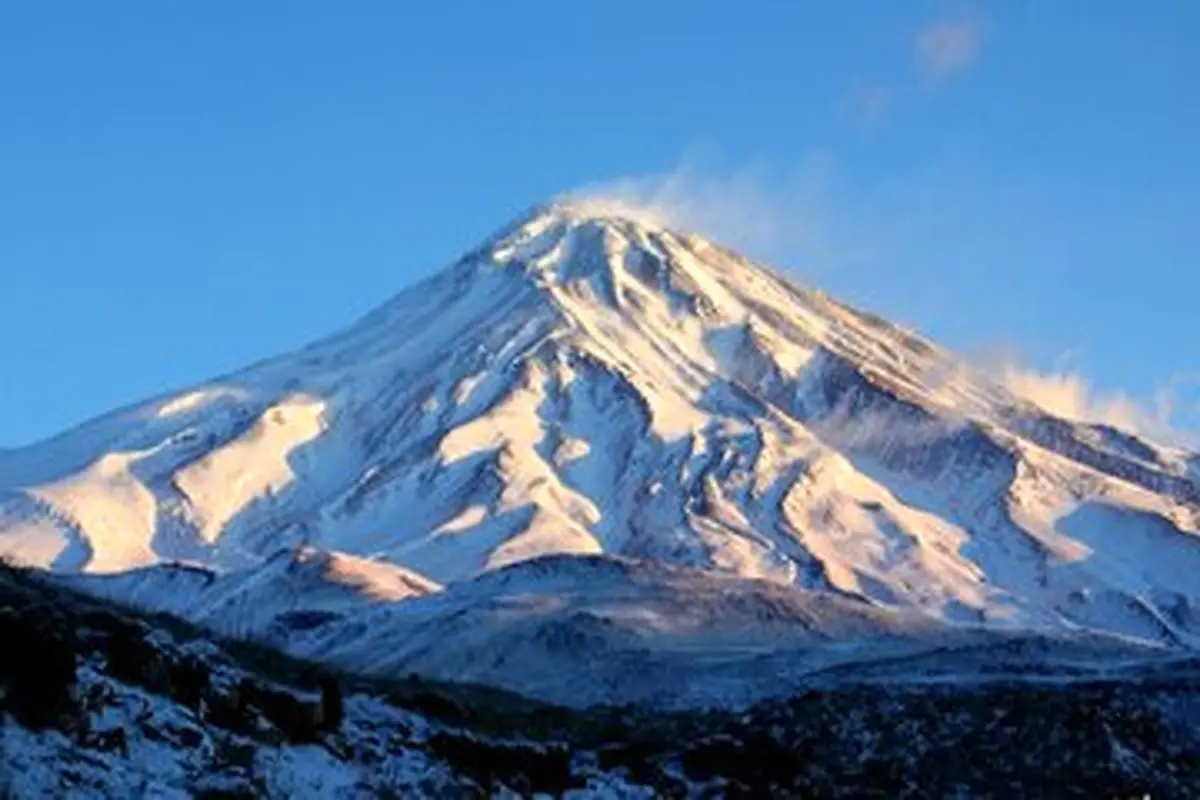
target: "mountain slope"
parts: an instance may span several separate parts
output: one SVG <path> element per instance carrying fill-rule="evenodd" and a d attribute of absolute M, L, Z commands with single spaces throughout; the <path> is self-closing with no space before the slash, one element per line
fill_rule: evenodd
<path fill-rule="evenodd" d="M 42 576 L 0 566 L 0 636 L 22 656 L 0 660 L 0 796 L 25 798 L 202 797 L 509 797 L 620 798 L 743 796 L 860 797 L 885 790 L 897 796 L 986 795 L 1000 785 L 1021 796 L 1194 796 L 1200 784 L 1196 658 L 1177 658 L 1120 670 L 1104 678 L 1071 676 L 1043 682 L 886 681 L 887 664 L 847 685 L 844 680 L 741 710 L 689 714 L 627 708 L 563 709 L 483 687 L 411 679 L 392 681 L 345 675 L 258 647 L 218 640 L 176 620 L 142 617 L 118 606 L 61 589 Z M 534 569 L 546 583 L 561 585 L 578 563 L 561 570 Z M 507 570 L 491 583 L 505 585 L 523 577 Z"/>
<path fill-rule="evenodd" d="M 0 554 L 63 573 L 120 573 L 183 561 L 231 577 L 274 568 L 279 552 L 305 546 L 337 560 L 397 567 L 430 590 L 537 556 L 597 554 L 686 566 L 842 596 L 947 623 L 1070 631 L 1081 627 L 1189 646 L 1200 636 L 1200 488 L 1192 457 L 1118 431 L 1056 419 L 957 362 L 950 353 L 909 332 L 806 288 L 695 235 L 671 231 L 637 213 L 604 204 L 573 202 L 543 206 L 338 335 L 224 378 L 109 415 L 40 445 L 0 454 Z M 146 590 L 139 602 L 170 607 L 168 594 Z M 273 613 L 305 611 L 305 603 L 288 601 Z M 395 598 L 362 596 L 364 606 L 395 602 Z"/>

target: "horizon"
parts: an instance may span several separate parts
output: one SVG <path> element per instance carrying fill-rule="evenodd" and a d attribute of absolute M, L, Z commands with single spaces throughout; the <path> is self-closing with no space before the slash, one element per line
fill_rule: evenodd
<path fill-rule="evenodd" d="M 1200 109 L 1181 101 L 1200 74 L 1200 57 L 1188 45 L 1200 32 L 1200 9 L 1181 4 L 1131 11 L 1091 9 L 1085 26 L 1064 9 L 1025 11 L 996 4 L 929 4 L 879 10 L 869 25 L 847 10 L 751 9 L 715 20 L 662 8 L 644 11 L 641 26 L 622 26 L 618 6 L 574 20 L 480 8 L 468 23 L 440 9 L 408 15 L 385 6 L 340 14 L 302 3 L 279 15 L 264 9 L 99 9 L 77 3 L 71 16 L 31 8 L 8 13 L 0 53 L 11 123 L 0 129 L 0 241 L 3 350 L 11 389 L 0 403 L 0 449 L 35 443 L 115 409 L 202 382 L 333 333 L 456 258 L 527 208 L 565 194 L 601 191 L 668 209 L 700 233 L 994 368 L 1064 415 L 1118 423 L 1150 437 L 1188 439 L 1200 425 L 1194 342 L 1200 329 L 1189 300 L 1200 288 L 1200 238 L 1188 210 L 1200 206 L 1200 161 L 1190 151 Z M 618 38 L 649 64 L 617 57 L 605 46 Z M 616 114 L 599 102 L 618 85 Z M 669 25 L 678 38 L 666 43 L 652 33 Z M 546 46 L 512 47 L 541 32 Z"/>

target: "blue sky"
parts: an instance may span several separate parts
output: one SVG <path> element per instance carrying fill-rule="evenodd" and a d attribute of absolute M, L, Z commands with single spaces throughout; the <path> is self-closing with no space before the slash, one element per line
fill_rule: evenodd
<path fill-rule="evenodd" d="M 1190 375 L 1200 369 L 1200 155 L 1200 4 L 1186 0 L 1139 3 L 898 3 L 862 0 L 848 3 L 554 2 L 407 4 L 403 3 L 9 3 L 0 20 L 0 447 L 29 442 L 113 407 L 216 375 L 330 332 L 447 262 L 529 205 L 566 190 L 622 179 L 687 189 L 710 230 L 819 285 L 985 360 L 1003 349 L 1082 392 L 1084 375 L 1094 386 L 1079 403 L 1104 404 L 1121 392 L 1148 406 L 1166 385 L 1176 389 L 1176 425 L 1198 395 Z"/>

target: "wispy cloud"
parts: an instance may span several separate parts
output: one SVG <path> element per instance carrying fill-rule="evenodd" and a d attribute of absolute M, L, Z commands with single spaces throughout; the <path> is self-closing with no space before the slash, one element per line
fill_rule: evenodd
<path fill-rule="evenodd" d="M 837 178 L 835 160 L 827 154 L 813 152 L 794 169 L 786 171 L 755 167 L 725 168 L 698 153 L 686 158 L 676 168 L 653 175 L 622 178 L 586 186 L 568 193 L 566 197 L 616 204 L 678 229 L 694 231 L 758 258 L 820 268 L 836 261 L 831 230 L 831 198 Z"/>
<path fill-rule="evenodd" d="M 1099 391 L 1081 372 L 1063 369 L 1044 372 L 1022 366 L 1014 361 L 1007 361 L 993 374 L 1012 393 L 1037 405 L 1054 415 L 1073 420 L 1106 424 L 1165 444 L 1189 447 L 1200 445 L 1200 430 L 1195 426 L 1200 420 L 1200 408 L 1192 401 L 1185 400 L 1189 388 L 1200 385 L 1200 375 L 1184 374 L 1173 376 L 1156 389 L 1150 398 L 1140 399 L 1123 390 Z"/>
<path fill-rule="evenodd" d="M 855 119 L 864 124 L 872 125 L 885 118 L 899 98 L 899 93 L 895 88 L 883 83 L 875 83 L 860 85 L 852 94 L 850 100 L 850 108 Z"/>
<path fill-rule="evenodd" d="M 861 124 L 874 125 L 881 121 L 896 107 L 913 95 L 922 85 L 927 88 L 938 87 L 968 71 L 978 62 L 982 52 L 985 27 L 979 17 L 965 15 L 938 19 L 916 30 L 911 36 L 909 66 L 902 74 L 862 83 L 855 88 L 849 98 L 849 106 L 855 120 Z"/>
<path fill-rule="evenodd" d="M 917 71 L 925 80 L 936 83 L 945 81 L 969 70 L 978 59 L 982 45 L 983 31 L 980 21 L 972 16 L 938 21 L 919 30 L 913 40 L 913 57 Z"/>

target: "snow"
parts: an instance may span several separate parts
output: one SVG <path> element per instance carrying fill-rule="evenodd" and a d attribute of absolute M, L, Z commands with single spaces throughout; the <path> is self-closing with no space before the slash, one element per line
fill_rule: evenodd
<path fill-rule="evenodd" d="M 267 409 L 251 428 L 232 442 L 177 472 L 173 480 L 197 515 L 200 537 L 209 544 L 215 543 L 226 526 L 253 501 L 290 487 L 296 477 L 291 461 L 296 450 L 315 439 L 323 432 L 326 404 L 318 398 L 299 395 L 289 397 Z"/>
<path fill-rule="evenodd" d="M 142 453 L 107 453 L 86 469 L 69 478 L 29 491 L 33 496 L 54 508 L 85 534 L 93 554 L 85 568 L 95 572 L 118 572 L 155 563 L 157 558 L 152 545 L 157 519 L 157 505 L 155 497 L 132 473 Z"/>
<path fill-rule="evenodd" d="M 177 397 L 173 397 L 159 407 L 156 412 L 156 416 L 160 418 L 172 417 L 197 410 L 226 398 L 235 399 L 243 399 L 243 394 L 231 387 L 213 387 L 185 393 Z"/>
<path fill-rule="evenodd" d="M 1200 574 L 1200 535 L 1182 532 L 1168 520 L 1158 515 L 1125 507 L 1091 502 L 1082 504 L 1057 522 L 1057 529 L 1080 544 L 1073 561 L 1093 561 L 1089 568 L 1110 586 L 1129 594 L 1140 595 L 1158 591 L 1171 592 L 1186 596 L 1193 591 L 1196 576 Z M 1173 552 L 1170 559 L 1156 558 L 1165 548 Z"/>
<path fill-rule="evenodd" d="M 555 555 L 636 557 L 795 587 L 844 593 L 869 606 L 922 615 L 942 623 L 1072 631 L 1082 626 L 1179 644 L 1200 636 L 1200 584 L 1188 579 L 1200 564 L 1200 457 L 1047 416 L 920 336 L 797 284 L 698 236 L 673 232 L 655 215 L 606 201 L 573 199 L 537 208 L 450 266 L 329 338 L 230 375 L 123 409 L 34 447 L 0 453 L 0 554 L 66 573 L 111 573 L 115 579 L 81 584 L 236 630 L 262 632 L 288 611 L 318 610 L 351 616 L 428 603 L 442 588 L 527 559 Z M 205 569 L 203 581 L 175 566 L 180 561 Z M 295 558 L 307 546 L 320 557 Z"/>
<path fill-rule="evenodd" d="M 387 791 L 404 796 L 419 794 L 462 795 L 472 787 L 420 747 L 438 725 L 359 693 L 345 698 L 345 718 L 339 730 L 319 745 L 274 745 L 239 736 L 202 721 L 194 712 L 166 698 L 116 681 L 94 661 L 81 666 L 77 691 L 91 710 L 87 723 L 88 739 L 81 742 L 56 730 L 32 732 L 6 717 L 0 720 L 0 795 L 19 798 L 104 797 L 190 798 L 204 792 L 286 798 L 370 798 Z M 207 653 L 213 671 L 232 685 L 245 675 L 214 652 Z M 102 745 L 104 735 L 119 732 L 120 744 Z M 160 630 L 161 646 L 169 650 L 179 646 Z"/>
<path fill-rule="evenodd" d="M 111 575 L 62 576 L 65 582 L 87 592 L 124 601 L 143 608 L 181 614 L 233 636 L 269 637 L 277 634 L 282 619 L 306 612 L 320 615 L 339 614 L 381 604 L 390 604 L 439 592 L 442 586 L 415 572 L 391 564 L 305 546 L 280 553 L 263 564 L 219 573 L 204 569 L 163 565 Z"/>

